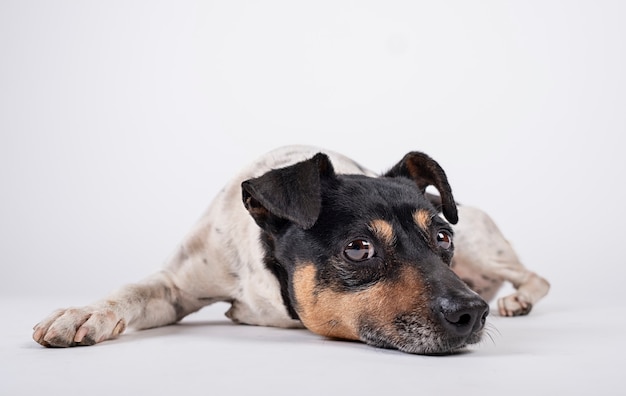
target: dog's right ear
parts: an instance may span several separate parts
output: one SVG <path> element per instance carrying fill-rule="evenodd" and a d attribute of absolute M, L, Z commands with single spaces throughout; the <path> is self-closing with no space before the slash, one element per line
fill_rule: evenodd
<path fill-rule="evenodd" d="M 456 204 L 446 175 L 444 171 L 438 163 L 427 155 L 420 152 L 410 152 L 397 164 L 383 176 L 390 177 L 407 177 L 413 180 L 421 191 L 428 198 L 426 191 L 427 186 L 434 186 L 439 191 L 440 195 L 439 201 L 434 205 L 440 209 L 448 221 L 453 224 L 458 223 L 458 216 Z"/>
<path fill-rule="evenodd" d="M 242 183 L 242 200 L 247 210 L 259 226 L 265 229 L 273 229 L 286 221 L 290 221 L 305 229 L 311 228 L 317 220 L 321 210 L 321 183 L 324 178 L 331 178 L 335 176 L 333 167 L 329 159 L 325 154 L 319 153 L 312 158 L 284 168 L 272 170 L 259 177 L 247 180 Z"/>

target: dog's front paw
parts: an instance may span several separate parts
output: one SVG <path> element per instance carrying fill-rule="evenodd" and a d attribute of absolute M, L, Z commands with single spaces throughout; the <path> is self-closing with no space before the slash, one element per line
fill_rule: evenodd
<path fill-rule="evenodd" d="M 122 333 L 125 329 L 126 325 L 124 319 L 119 319 L 113 310 L 104 308 L 85 307 L 83 308 L 74 308 L 57 310 L 52 314 L 34 327 L 33 339 L 40 344 L 47 347 L 65 347 L 91 345 L 109 339 L 113 338 Z"/>
<path fill-rule="evenodd" d="M 519 316 L 526 315 L 530 312 L 532 308 L 532 304 L 527 297 L 523 294 L 518 292 L 513 294 L 499 299 L 498 302 L 499 314 L 503 316 Z"/>

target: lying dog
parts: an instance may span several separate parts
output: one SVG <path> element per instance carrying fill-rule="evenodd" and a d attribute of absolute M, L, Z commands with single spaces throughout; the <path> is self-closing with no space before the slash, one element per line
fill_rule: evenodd
<path fill-rule="evenodd" d="M 508 316 L 527 314 L 535 303 L 547 293 L 549 286 L 545 280 L 523 267 L 510 246 L 487 215 L 476 209 L 456 204 L 445 174 L 439 165 L 424 153 L 412 152 L 380 177 L 342 155 L 309 147 L 293 146 L 272 151 L 249 166 L 221 191 L 197 225 L 183 241 L 164 269 L 140 283 L 128 285 L 105 299 L 86 307 L 58 310 L 34 327 L 33 339 L 46 347 L 89 345 L 116 337 L 128 326 L 140 329 L 171 324 L 211 303 L 225 301 L 232 304 L 226 315 L 237 323 L 295 328 L 304 326 L 315 333 L 332 338 L 358 340 L 377 347 L 392 348 L 411 353 L 434 354 L 453 352 L 480 340 L 489 308 L 485 300 L 492 299 L 504 281 L 510 281 L 517 290 L 513 295 L 499 299 L 499 313 Z M 439 192 L 439 197 L 425 192 L 427 186 L 434 186 Z"/>

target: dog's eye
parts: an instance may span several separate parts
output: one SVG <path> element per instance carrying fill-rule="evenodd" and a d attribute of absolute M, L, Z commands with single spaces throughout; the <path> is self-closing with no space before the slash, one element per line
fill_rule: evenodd
<path fill-rule="evenodd" d="M 444 230 L 440 230 L 437 234 L 436 238 L 438 246 L 446 250 L 450 249 L 452 245 L 452 236 L 448 231 Z"/>
<path fill-rule="evenodd" d="M 344 249 L 344 256 L 351 261 L 360 262 L 372 258 L 374 255 L 374 249 L 372 245 L 368 240 L 358 239 L 348 243 Z"/>

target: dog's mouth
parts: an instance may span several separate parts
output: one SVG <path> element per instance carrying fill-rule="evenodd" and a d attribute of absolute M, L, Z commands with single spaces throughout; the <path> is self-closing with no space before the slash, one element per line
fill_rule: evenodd
<path fill-rule="evenodd" d="M 376 347 L 388 349 L 396 349 L 400 351 L 413 354 L 432 355 L 451 355 L 461 352 L 469 345 L 479 343 L 482 338 L 483 332 L 482 330 L 467 337 L 448 337 L 438 334 L 431 334 L 427 331 L 422 334 L 405 337 L 391 336 L 378 331 L 366 328 L 361 333 L 361 340 L 367 344 Z"/>
<path fill-rule="evenodd" d="M 360 326 L 359 334 L 361 341 L 372 346 L 389 349 L 396 349 L 406 353 L 428 355 L 449 355 L 461 352 L 469 345 L 479 343 L 482 339 L 487 314 L 483 314 L 472 327 L 460 333 L 457 331 L 413 315 L 404 315 L 397 318 L 392 324 L 377 326 L 370 323 L 365 323 Z"/>

